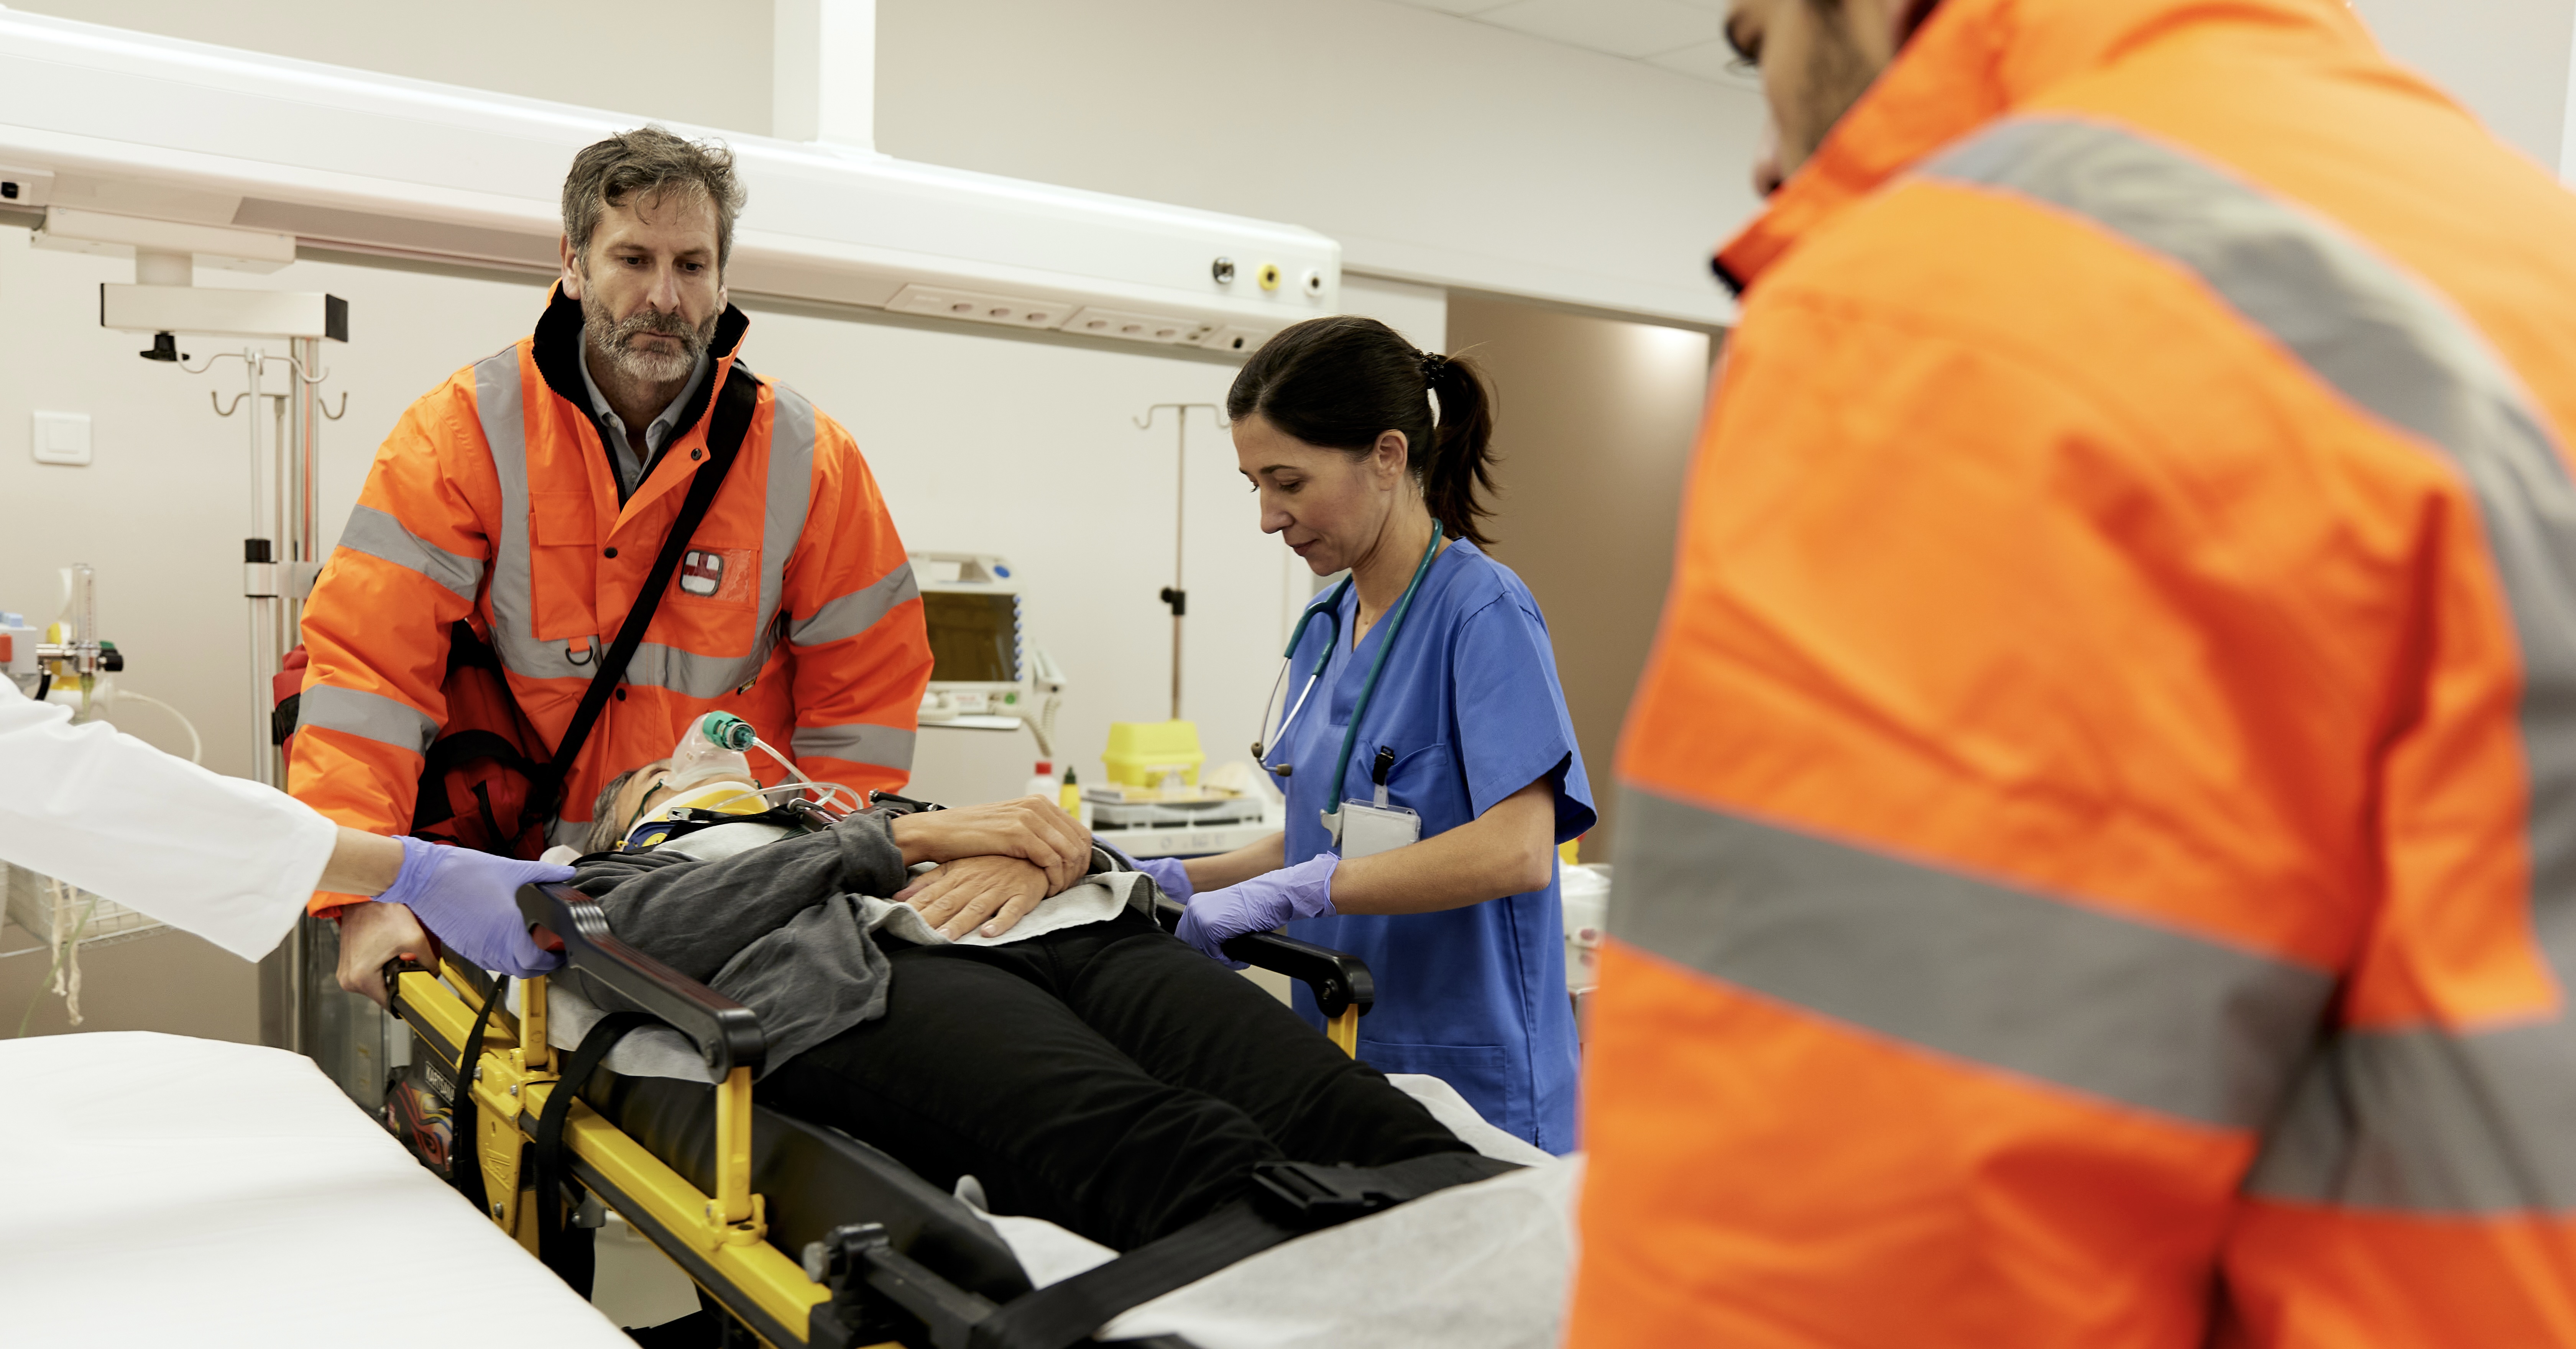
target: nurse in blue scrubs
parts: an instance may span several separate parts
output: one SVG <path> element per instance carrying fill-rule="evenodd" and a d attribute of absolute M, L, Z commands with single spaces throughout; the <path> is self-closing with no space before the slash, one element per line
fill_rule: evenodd
<path fill-rule="evenodd" d="M 1230 936 L 1287 925 L 1293 936 L 1361 956 L 1376 974 L 1376 1006 L 1360 1023 L 1359 1057 L 1382 1071 L 1431 1073 L 1453 1084 L 1488 1120 L 1554 1153 L 1574 1149 L 1578 1047 L 1566 989 L 1556 845 L 1590 829 L 1596 814 L 1539 608 L 1521 579 L 1481 550 L 1493 420 L 1488 392 L 1467 363 L 1423 352 L 1379 321 L 1347 316 L 1306 321 L 1280 332 L 1244 366 L 1227 400 L 1240 469 L 1260 498 L 1263 531 L 1280 535 L 1316 575 L 1350 572 L 1305 613 L 1275 702 L 1288 712 L 1261 757 L 1288 799 L 1286 833 L 1230 854 L 1152 866 L 1165 888 L 1189 903 L 1180 934 L 1213 957 Z M 1322 1019 L 1301 987 L 1298 1010 L 1320 1027 Z"/>

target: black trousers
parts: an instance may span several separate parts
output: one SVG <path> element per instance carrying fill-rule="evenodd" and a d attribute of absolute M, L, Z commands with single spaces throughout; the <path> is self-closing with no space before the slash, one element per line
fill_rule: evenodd
<path fill-rule="evenodd" d="M 885 944 L 893 967 L 888 1012 L 776 1067 L 758 1089 L 764 1104 L 869 1141 L 943 1189 L 972 1173 L 998 1212 L 1039 1216 L 1116 1249 L 1127 1250 L 1184 1226 L 1245 1191 L 1254 1165 L 1269 1160 L 1376 1166 L 1430 1153 L 1471 1150 L 1375 1070 L 1351 1060 L 1271 996 L 1128 911 L 1118 918 L 995 948 Z"/>

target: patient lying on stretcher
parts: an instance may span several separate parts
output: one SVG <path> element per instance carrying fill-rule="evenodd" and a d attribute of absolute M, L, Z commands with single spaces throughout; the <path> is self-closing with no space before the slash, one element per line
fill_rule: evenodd
<path fill-rule="evenodd" d="M 768 1070 L 758 1096 L 768 1107 L 838 1128 L 883 1149 L 941 1188 L 977 1176 L 994 1211 L 1038 1216 L 1123 1251 L 1180 1228 L 1246 1192 L 1254 1166 L 1276 1160 L 1372 1166 L 1469 1147 L 1372 1068 L 1352 1061 L 1268 994 L 1164 933 L 1149 918 L 1154 883 L 1097 851 L 1077 883 L 1058 888 L 1034 865 L 1009 856 L 959 859 L 916 879 L 894 838 L 894 814 L 878 809 L 809 834 L 778 825 L 730 824 L 679 836 L 647 852 L 595 852 L 577 862 L 576 887 L 597 899 L 619 937 L 755 1011 L 768 1035 Z M 603 847 L 653 802 L 649 767 L 603 792 L 592 846 Z M 613 995 L 572 973 L 558 977 L 607 1011 L 620 1006 Z"/>

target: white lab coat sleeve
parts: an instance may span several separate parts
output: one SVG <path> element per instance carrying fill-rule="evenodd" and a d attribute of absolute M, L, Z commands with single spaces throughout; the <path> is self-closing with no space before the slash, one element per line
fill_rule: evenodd
<path fill-rule="evenodd" d="M 84 889 L 211 941 L 246 959 L 260 959 L 288 932 L 309 899 L 336 844 L 337 827 L 306 805 L 258 783 L 222 776 L 99 724 L 71 726 L 69 709 L 31 701 L 7 677 L 0 677 L 0 860 Z"/>

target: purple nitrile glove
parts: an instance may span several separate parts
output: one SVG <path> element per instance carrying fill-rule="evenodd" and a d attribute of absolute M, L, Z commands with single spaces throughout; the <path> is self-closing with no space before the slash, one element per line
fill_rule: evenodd
<path fill-rule="evenodd" d="M 1327 916 L 1337 913 L 1330 896 L 1330 881 L 1341 858 L 1329 852 L 1317 854 L 1308 861 L 1263 874 L 1232 886 L 1196 894 L 1188 902 L 1174 935 L 1203 953 L 1236 969 L 1243 965 L 1222 954 L 1222 944 L 1236 936 L 1273 929 L 1295 919 Z"/>
<path fill-rule="evenodd" d="M 405 858 L 394 884 L 373 900 L 406 905 L 441 942 L 477 967 L 521 978 L 547 973 L 562 964 L 561 955 L 542 950 L 533 941 L 515 900 L 515 892 L 526 883 L 568 881 L 574 874 L 572 867 L 511 859 L 404 835 L 399 840 Z"/>
<path fill-rule="evenodd" d="M 1136 870 L 1152 878 L 1162 893 L 1175 901 L 1186 904 L 1195 892 L 1182 861 L 1174 858 L 1131 859 Z"/>

